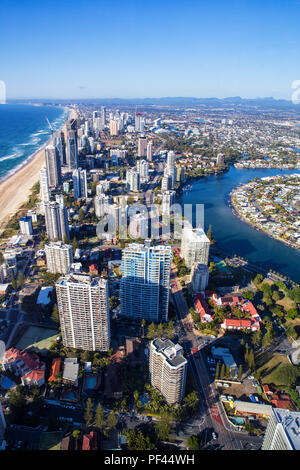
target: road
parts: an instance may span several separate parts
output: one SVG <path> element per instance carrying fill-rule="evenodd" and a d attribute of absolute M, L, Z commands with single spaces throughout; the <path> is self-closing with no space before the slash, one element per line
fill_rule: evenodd
<path fill-rule="evenodd" d="M 245 442 L 251 442 L 254 449 L 261 445 L 259 438 L 252 439 L 245 433 L 237 432 L 232 425 L 228 423 L 223 407 L 218 398 L 218 394 L 215 386 L 208 373 L 201 349 L 199 350 L 197 359 L 190 351 L 192 347 L 198 347 L 198 339 L 190 327 L 189 319 L 187 319 L 188 307 L 185 298 L 177 280 L 178 279 L 174 279 L 172 293 L 183 335 L 182 339 L 185 349 L 187 358 L 193 374 L 201 401 L 200 408 L 200 413 L 201 429 L 209 428 L 214 429 L 218 436 L 217 441 L 221 448 L 225 450 L 241 450 L 245 448 Z"/>

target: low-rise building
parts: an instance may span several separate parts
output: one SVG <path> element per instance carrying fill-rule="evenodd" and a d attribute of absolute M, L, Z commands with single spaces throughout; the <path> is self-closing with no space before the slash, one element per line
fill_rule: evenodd
<path fill-rule="evenodd" d="M 63 372 L 62 379 L 64 383 L 77 386 L 78 385 L 78 381 L 79 365 L 77 359 L 78 358 L 65 358 L 64 361 Z"/>
<path fill-rule="evenodd" d="M 6 352 L 3 358 L 2 363 L 4 370 L 9 370 L 13 374 L 20 377 L 22 384 L 30 386 L 34 385 L 41 386 L 45 383 L 45 369 L 46 367 L 44 362 L 40 361 L 39 357 L 34 353 L 30 353 L 24 350 L 20 351 L 14 348 L 9 348 Z"/>

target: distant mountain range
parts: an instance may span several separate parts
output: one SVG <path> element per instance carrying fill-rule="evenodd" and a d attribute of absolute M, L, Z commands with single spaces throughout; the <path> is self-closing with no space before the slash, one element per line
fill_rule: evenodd
<path fill-rule="evenodd" d="M 69 104 L 73 103 L 80 104 L 96 105 L 129 106 L 164 106 L 187 107 L 211 107 L 209 108 L 219 107 L 224 108 L 237 107 L 267 109 L 283 109 L 296 111 L 300 109 L 300 105 L 295 104 L 291 101 L 282 99 L 277 100 L 272 97 L 250 99 L 238 97 L 218 98 L 173 97 L 151 98 L 134 98 L 130 99 L 114 98 L 76 99 L 72 100 L 68 99 L 30 99 L 8 100 L 7 103 L 31 103 L 54 104 Z"/>

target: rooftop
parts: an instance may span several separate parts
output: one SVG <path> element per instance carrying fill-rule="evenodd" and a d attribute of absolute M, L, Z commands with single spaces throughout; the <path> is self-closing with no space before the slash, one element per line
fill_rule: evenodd
<path fill-rule="evenodd" d="M 79 365 L 77 362 L 77 358 L 67 358 L 64 360 L 63 379 L 68 380 L 75 382 L 77 382 L 76 381 L 78 377 Z"/>
<path fill-rule="evenodd" d="M 158 352 L 165 356 L 167 361 L 171 366 L 176 367 L 186 364 L 187 360 L 183 357 L 182 352 L 182 347 L 178 344 L 175 345 L 171 340 L 167 339 L 160 339 L 158 338 L 154 340 L 153 339 L 152 343 Z"/>
<path fill-rule="evenodd" d="M 192 226 L 185 226 L 183 230 L 184 235 L 187 240 L 192 243 L 197 243 L 201 242 L 206 243 L 210 243 L 210 241 L 206 235 L 203 229 L 204 228 L 199 227 L 194 229 Z"/>
<path fill-rule="evenodd" d="M 105 287 L 106 283 L 107 283 L 106 279 L 95 277 L 97 278 L 92 278 L 90 275 L 78 273 L 70 273 L 70 274 L 63 276 L 60 277 L 57 282 L 56 285 L 66 285 L 67 283 L 74 284 L 85 285 L 93 287 L 99 286 L 100 287 Z"/>
<path fill-rule="evenodd" d="M 300 450 L 300 412 L 294 412 L 287 410 L 275 408 L 273 411 L 275 418 L 282 428 L 284 432 L 286 437 L 288 440 L 291 447 L 295 450 Z"/>

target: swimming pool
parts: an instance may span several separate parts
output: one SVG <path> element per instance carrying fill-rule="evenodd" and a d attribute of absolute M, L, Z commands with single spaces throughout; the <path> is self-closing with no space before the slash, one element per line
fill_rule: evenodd
<path fill-rule="evenodd" d="M 234 424 L 244 424 L 245 420 L 244 418 L 232 417 L 231 416 L 230 421 Z"/>

